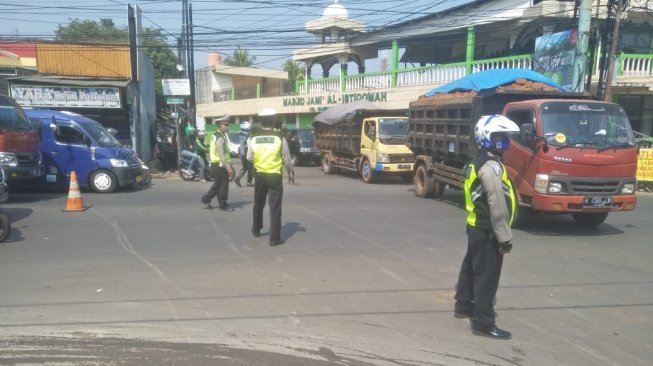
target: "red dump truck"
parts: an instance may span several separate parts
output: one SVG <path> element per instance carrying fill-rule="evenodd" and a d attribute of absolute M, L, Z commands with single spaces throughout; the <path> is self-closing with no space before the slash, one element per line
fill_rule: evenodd
<path fill-rule="evenodd" d="M 632 129 L 624 109 L 616 104 L 591 100 L 588 95 L 567 93 L 550 85 L 527 79 L 532 74 L 496 86 L 479 90 L 449 89 L 450 93 L 433 93 L 410 103 L 408 145 L 416 155 L 414 177 L 416 195 L 423 197 L 441 197 L 446 186 L 462 190 L 464 180 L 463 167 L 478 153 L 473 130 L 480 116 L 492 114 L 503 114 L 520 126 L 520 134 L 513 137 L 509 150 L 504 153 L 504 164 L 518 192 L 519 208 L 515 220 L 516 224 L 523 220 L 526 211 L 572 215 L 577 224 L 584 226 L 596 226 L 604 222 L 609 212 L 635 209 L 637 149 Z"/>
<path fill-rule="evenodd" d="M 11 185 L 21 180 L 35 178 L 43 175 L 43 170 L 41 153 L 39 149 L 39 136 L 36 130 L 32 126 L 20 106 L 11 98 L 4 95 L 0 95 L 0 164 L 4 170 L 7 182 Z"/>

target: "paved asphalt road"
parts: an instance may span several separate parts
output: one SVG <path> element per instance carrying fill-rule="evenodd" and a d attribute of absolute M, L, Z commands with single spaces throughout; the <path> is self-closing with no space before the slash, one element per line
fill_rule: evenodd
<path fill-rule="evenodd" d="M 110 196 L 83 192 L 84 203 L 92 208 L 83 213 L 62 213 L 67 193 L 20 193 L 1 208 L 12 218 L 14 230 L 8 241 L 0 244 L 0 364 L 71 365 L 121 364 L 132 365 L 502 365 L 650 365 L 653 358 L 653 194 L 641 194 L 636 211 L 611 215 L 606 223 L 595 229 L 577 229 L 569 216 L 538 216 L 534 222 L 516 231 L 515 248 L 506 259 L 497 302 L 498 325 L 513 332 L 513 340 L 499 341 L 470 335 L 468 322 L 452 317 L 453 288 L 466 245 L 461 192 L 447 190 L 444 201 L 418 199 L 398 178 L 367 186 L 351 175 L 325 176 L 317 167 L 297 169 L 297 186 L 285 185 L 282 236 L 288 241 L 282 246 L 268 247 L 268 237 L 253 238 L 250 232 L 253 189 L 231 186 L 230 200 L 235 212 L 202 210 L 199 199 L 209 185 L 172 179 L 155 179 L 150 187 L 131 189 Z"/>

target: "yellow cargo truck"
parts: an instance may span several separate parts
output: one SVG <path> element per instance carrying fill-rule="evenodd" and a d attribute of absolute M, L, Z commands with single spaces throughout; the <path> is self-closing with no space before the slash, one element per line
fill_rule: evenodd
<path fill-rule="evenodd" d="M 373 183 L 378 176 L 389 175 L 399 176 L 404 182 L 411 182 L 414 159 L 412 151 L 406 146 L 407 138 L 408 119 L 404 110 L 383 110 L 367 100 L 353 103 L 335 106 L 330 108 L 316 116 L 314 123 L 316 147 L 320 150 L 323 170 L 326 174 L 333 174 L 339 169 L 344 169 L 359 172 L 364 183 Z"/>

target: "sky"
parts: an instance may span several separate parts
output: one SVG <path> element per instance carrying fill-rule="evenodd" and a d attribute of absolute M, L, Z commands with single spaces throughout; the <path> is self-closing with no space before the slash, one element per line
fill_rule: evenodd
<path fill-rule="evenodd" d="M 337 0 L 225 0 L 189 0 L 193 11 L 193 21 L 196 69 L 207 65 L 208 52 L 217 52 L 226 56 L 231 55 L 237 46 L 247 49 L 251 55 L 256 57 L 255 66 L 261 68 L 281 68 L 284 63 L 291 58 L 293 50 L 316 46 L 316 38 L 304 30 L 305 22 L 320 18 L 325 8 Z M 160 29 L 172 47 L 176 42 L 176 38 L 180 36 L 182 20 L 182 0 L 137 0 L 129 1 L 107 0 L 3 0 L 0 4 L 0 37 L 24 39 L 35 38 L 53 40 L 56 27 L 69 23 L 71 19 L 96 20 L 109 17 L 118 26 L 125 26 L 127 22 L 127 4 L 138 5 L 142 11 L 144 27 Z M 350 19 L 365 22 L 369 31 L 426 15 L 473 0 L 340 0 L 338 2 L 348 10 Z"/>

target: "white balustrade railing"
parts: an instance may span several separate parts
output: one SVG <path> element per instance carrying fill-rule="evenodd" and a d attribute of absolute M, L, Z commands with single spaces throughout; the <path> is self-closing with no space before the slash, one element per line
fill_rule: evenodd
<path fill-rule="evenodd" d="M 401 70 L 397 70 L 397 87 L 416 86 L 422 85 L 435 86 L 441 85 L 463 77 L 466 73 L 466 67 L 464 63 L 456 63 L 454 64 L 440 65 Z M 622 54 L 619 59 L 620 65 L 620 74 L 616 77 L 640 77 L 653 78 L 653 55 Z M 346 76 L 345 81 L 346 91 L 390 88 L 392 83 L 392 76 L 390 72 Z M 487 70 L 514 68 L 532 69 L 533 61 L 532 54 L 519 56 L 473 61 L 472 68 L 474 73 Z M 341 90 L 340 81 L 337 77 L 320 80 L 309 80 L 309 93 L 316 93 L 337 92 Z M 593 68 L 593 78 L 598 76 L 599 66 L 595 64 Z M 306 95 L 305 84 L 300 84 L 299 93 Z"/>
<path fill-rule="evenodd" d="M 341 90 L 340 85 L 340 80 L 336 78 L 329 78 L 331 79 L 313 80 L 309 80 L 309 93 L 319 93 L 338 92 Z"/>
<path fill-rule="evenodd" d="M 418 69 L 404 70 L 398 71 L 397 86 L 434 85 L 443 84 L 465 76 L 465 65 L 456 64 L 454 65 L 441 65 L 429 67 L 423 67 Z"/>
<path fill-rule="evenodd" d="M 391 73 L 384 73 L 382 74 L 368 74 L 350 75 L 346 77 L 346 90 L 349 91 L 361 90 L 376 89 L 389 88 L 391 85 Z"/>
<path fill-rule="evenodd" d="M 641 55 L 621 54 L 621 75 L 627 77 L 653 77 L 653 55 Z"/>
<path fill-rule="evenodd" d="M 516 68 L 532 69 L 532 57 L 521 57 L 517 58 L 499 58 L 495 59 L 474 61 L 473 64 L 473 71 L 474 73 L 487 70 L 499 69 Z"/>

